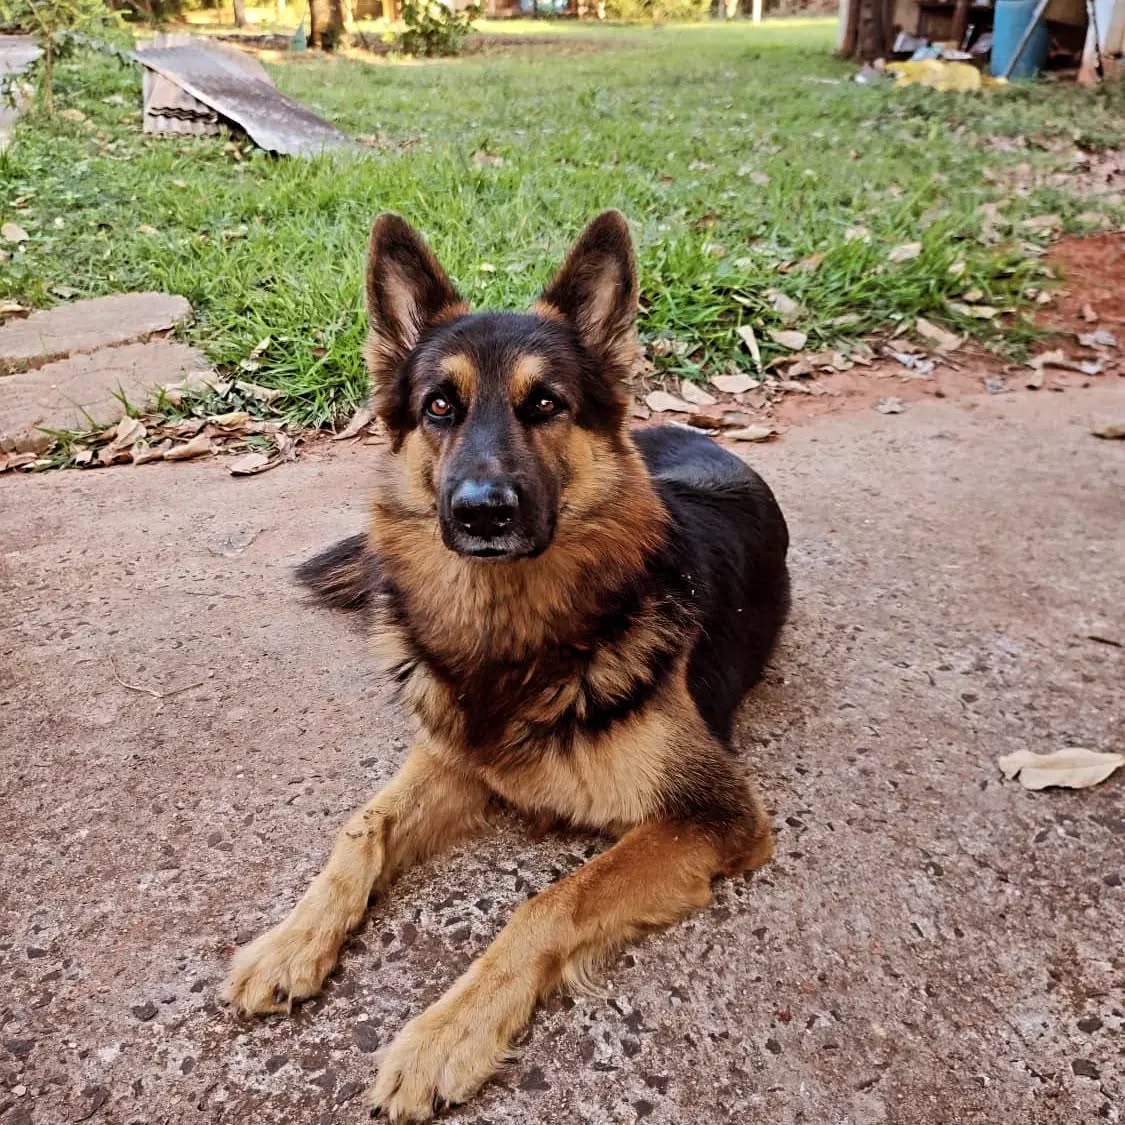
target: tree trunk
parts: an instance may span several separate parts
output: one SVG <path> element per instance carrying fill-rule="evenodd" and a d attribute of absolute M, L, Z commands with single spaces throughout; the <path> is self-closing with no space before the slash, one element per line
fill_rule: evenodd
<path fill-rule="evenodd" d="M 885 6 L 883 0 L 851 0 L 856 4 L 858 17 L 855 55 L 860 59 L 868 62 L 884 56 L 887 49 L 887 27 L 885 23 Z"/>
<path fill-rule="evenodd" d="M 46 114 L 51 118 L 54 114 L 54 95 L 53 88 L 55 44 L 52 36 L 43 36 L 43 66 L 42 85 L 43 103 Z"/>
<path fill-rule="evenodd" d="M 345 35 L 344 14 L 339 0 L 309 0 L 309 16 L 310 20 L 309 41 L 310 46 L 328 51 L 334 50 L 341 42 Z"/>
<path fill-rule="evenodd" d="M 235 26 L 239 28 L 244 28 L 247 24 L 247 20 L 245 6 L 245 0 L 232 0 L 234 21 Z"/>

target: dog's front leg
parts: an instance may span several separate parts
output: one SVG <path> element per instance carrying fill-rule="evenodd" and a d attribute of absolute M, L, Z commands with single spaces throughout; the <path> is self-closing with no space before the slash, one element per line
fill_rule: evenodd
<path fill-rule="evenodd" d="M 286 919 L 236 954 L 224 993 L 235 1009 L 247 1013 L 286 1011 L 297 1001 L 316 994 L 335 964 L 346 937 L 362 921 L 371 892 L 383 889 L 399 871 L 448 845 L 480 824 L 491 793 L 482 783 L 443 764 L 422 746 L 416 746 L 393 780 L 344 824 L 327 864 Z"/>
<path fill-rule="evenodd" d="M 517 909 L 497 939 L 443 997 L 405 1027 L 388 1049 L 368 1098 L 394 1122 L 427 1120 L 440 1107 L 465 1101 L 497 1070 L 515 1033 L 527 1023 L 538 1000 L 564 979 L 581 978 L 591 962 L 650 927 L 665 925 L 710 902 L 712 878 L 721 872 L 758 865 L 770 857 L 769 827 L 763 822 L 742 862 L 730 860 L 729 850 L 713 835 L 690 823 L 652 822 L 632 829 L 607 851 Z"/>

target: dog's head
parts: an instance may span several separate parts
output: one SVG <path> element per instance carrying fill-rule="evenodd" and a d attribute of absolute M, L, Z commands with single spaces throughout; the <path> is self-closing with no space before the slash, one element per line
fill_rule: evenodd
<path fill-rule="evenodd" d="M 538 556 L 552 543 L 560 519 L 582 514 L 603 491 L 611 452 L 621 444 L 626 414 L 620 384 L 636 356 L 637 279 L 629 230 L 621 213 L 608 211 L 588 225 L 557 274 L 529 313 L 470 311 L 420 236 L 399 216 L 384 213 L 374 222 L 365 284 L 370 327 L 367 351 L 377 410 L 403 463 L 399 500 L 414 513 L 435 513 L 445 546 L 463 556 L 507 560 Z"/>

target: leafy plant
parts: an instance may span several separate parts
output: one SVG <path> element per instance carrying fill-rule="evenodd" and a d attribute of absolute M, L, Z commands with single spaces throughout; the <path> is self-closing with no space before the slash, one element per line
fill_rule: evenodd
<path fill-rule="evenodd" d="M 403 19 L 407 29 L 399 36 L 399 44 L 404 52 L 419 57 L 457 56 L 463 49 L 465 40 L 472 30 L 473 21 L 481 15 L 481 7 L 473 3 L 460 12 L 434 0 L 405 0 L 403 7 Z"/>
<path fill-rule="evenodd" d="M 89 35 L 119 31 L 123 27 L 121 14 L 108 8 L 103 0 L 0 0 L 0 26 L 22 28 L 35 36 L 42 51 L 36 66 L 39 83 L 39 93 L 44 111 L 50 116 L 54 114 L 54 79 L 56 61 Z"/>

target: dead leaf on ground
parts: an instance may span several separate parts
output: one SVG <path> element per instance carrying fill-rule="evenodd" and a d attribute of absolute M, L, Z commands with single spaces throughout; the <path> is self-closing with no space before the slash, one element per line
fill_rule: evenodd
<path fill-rule="evenodd" d="M 857 241 L 869 242 L 871 237 L 870 232 L 865 226 L 858 225 L 847 228 L 844 232 L 844 238 L 846 242 Z"/>
<path fill-rule="evenodd" d="M 131 450 L 131 460 L 133 465 L 140 465 L 163 459 L 166 452 L 172 447 L 172 443 L 167 439 L 156 446 L 150 446 L 147 441 L 141 440 L 134 445 Z"/>
<path fill-rule="evenodd" d="M 473 164 L 479 168 L 492 167 L 502 167 L 505 163 L 505 158 L 494 154 L 481 150 L 474 153 L 472 157 Z"/>
<path fill-rule="evenodd" d="M 1039 370 L 1050 367 L 1072 370 L 1080 370 L 1079 365 L 1068 358 L 1062 349 L 1052 349 L 1033 357 L 1028 362 L 1029 367 Z"/>
<path fill-rule="evenodd" d="M 374 417 L 374 404 L 370 401 L 358 408 L 342 431 L 332 436 L 331 440 L 336 441 L 346 440 L 356 436 L 370 424 Z"/>
<path fill-rule="evenodd" d="M 255 383 L 239 380 L 234 383 L 235 388 L 245 396 L 266 403 L 272 402 L 283 393 L 280 389 L 266 387 Z"/>
<path fill-rule="evenodd" d="M 685 378 L 681 382 L 681 397 L 687 402 L 695 406 L 708 407 L 716 404 L 717 399 L 702 387 Z"/>
<path fill-rule="evenodd" d="M 139 419 L 124 415 L 120 420 L 115 428 L 112 438 L 107 448 L 113 454 L 128 448 L 145 437 L 147 432 L 146 428 Z"/>
<path fill-rule="evenodd" d="M 280 430 L 273 435 L 275 445 L 282 461 L 292 461 L 296 459 L 296 440 L 288 434 Z"/>
<path fill-rule="evenodd" d="M 1024 384 L 1027 389 L 1037 390 L 1042 388 L 1044 384 L 1044 371 L 1042 365 L 1034 368 L 1027 376 Z"/>
<path fill-rule="evenodd" d="M 1099 319 L 1099 315 L 1090 303 L 1084 303 L 1081 308 L 1081 317 L 1088 323 L 1096 323 Z"/>
<path fill-rule="evenodd" d="M 900 398 L 889 396 L 878 399 L 873 406 L 875 410 L 883 414 L 898 414 L 903 413 L 905 408 Z"/>
<path fill-rule="evenodd" d="M 1121 440 L 1125 439 L 1125 422 L 1110 423 L 1100 424 L 1092 428 L 1091 432 L 1097 437 L 1108 440 Z"/>
<path fill-rule="evenodd" d="M 1057 213 L 1037 216 L 1023 220 L 1019 224 L 1022 229 L 1033 231 L 1047 232 L 1062 228 L 1062 219 Z"/>
<path fill-rule="evenodd" d="M 231 461 L 228 466 L 229 472 L 234 476 L 253 475 L 263 472 L 281 462 L 279 461 L 271 462 L 270 457 L 263 453 L 255 451 L 246 454 Z"/>
<path fill-rule="evenodd" d="M 186 460 L 209 453 L 212 449 L 211 438 L 203 434 L 199 434 L 183 445 L 175 446 L 164 453 L 164 460 L 175 461 Z"/>
<path fill-rule="evenodd" d="M 243 429 L 251 419 L 247 411 L 233 411 L 227 413 L 208 416 L 207 423 L 211 426 L 228 431 L 235 431 Z"/>
<path fill-rule="evenodd" d="M 252 531 L 231 533 L 222 539 L 216 547 L 208 547 L 209 551 L 213 554 L 228 558 L 237 557 L 244 553 L 261 533 L 261 528 Z"/>
<path fill-rule="evenodd" d="M 956 350 L 962 342 L 962 338 L 919 315 L 915 322 L 915 329 L 920 336 L 934 345 L 939 352 L 950 352 Z"/>
<path fill-rule="evenodd" d="M 5 222 L 0 228 L 0 238 L 5 242 L 13 244 L 21 244 L 30 241 L 30 236 L 26 230 L 18 224 L 13 222 Z"/>
<path fill-rule="evenodd" d="M 739 394 L 749 391 L 758 385 L 758 381 L 746 374 L 737 374 L 733 375 L 721 375 L 712 377 L 710 381 L 715 388 L 724 393 L 733 394 Z"/>
<path fill-rule="evenodd" d="M 28 307 L 16 301 L 5 300 L 0 302 L 0 317 L 17 317 L 26 315 L 31 311 Z"/>
<path fill-rule="evenodd" d="M 1017 779 L 1025 789 L 1040 790 L 1049 787 L 1084 789 L 1101 783 L 1125 763 L 1125 754 L 1099 752 L 1080 747 L 1071 747 L 1051 753 L 1042 755 L 1023 750 L 998 758 L 998 765 L 1007 780 Z"/>
<path fill-rule="evenodd" d="M 654 390 L 645 397 L 645 402 L 650 409 L 657 413 L 668 412 L 691 413 L 691 405 L 683 399 L 662 390 Z"/>
<path fill-rule="evenodd" d="M 950 301 L 949 308 L 960 315 L 971 318 L 987 320 L 993 319 L 999 314 L 1000 310 L 992 306 L 981 304 L 972 304 Z"/>
<path fill-rule="evenodd" d="M 51 293 L 65 300 L 75 297 L 79 291 L 75 288 L 67 285 L 59 284 L 50 287 Z"/>
<path fill-rule="evenodd" d="M 786 320 L 794 319 L 801 314 L 802 308 L 798 303 L 783 292 L 772 290 L 765 294 L 770 301 L 772 308 Z"/>
<path fill-rule="evenodd" d="M 1079 344 L 1085 347 L 1096 348 L 1116 348 L 1118 344 L 1117 337 L 1111 332 L 1105 329 L 1098 329 L 1091 333 L 1076 333 Z"/>
<path fill-rule="evenodd" d="M 891 263 L 903 263 L 917 258 L 921 254 L 922 248 L 922 242 L 908 242 L 895 247 L 887 254 L 887 261 Z"/>
<path fill-rule="evenodd" d="M 807 342 L 807 334 L 796 330 L 781 330 L 771 329 L 767 331 L 773 341 L 792 351 L 800 351 Z"/>
<path fill-rule="evenodd" d="M 735 441 L 756 442 L 764 442 L 777 435 L 777 431 L 774 427 L 764 424 L 755 424 L 742 428 L 729 431 L 725 436 Z"/>
<path fill-rule="evenodd" d="M 740 326 L 737 330 L 738 334 L 750 353 L 757 369 L 761 372 L 762 366 L 761 356 L 758 342 L 753 327 L 749 324 Z"/>

